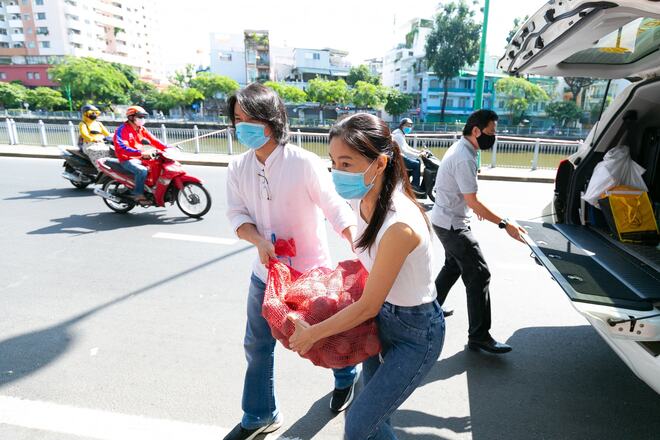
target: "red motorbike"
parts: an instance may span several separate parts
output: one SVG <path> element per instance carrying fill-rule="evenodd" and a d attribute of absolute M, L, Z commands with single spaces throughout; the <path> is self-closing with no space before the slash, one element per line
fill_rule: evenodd
<path fill-rule="evenodd" d="M 94 189 L 95 194 L 101 196 L 108 207 L 118 213 L 127 213 L 138 205 L 145 207 L 152 206 L 162 207 L 167 203 L 172 204 L 176 203 L 181 211 L 189 217 L 198 218 L 204 216 L 211 208 L 211 196 L 202 183 L 200 179 L 187 174 L 178 161 L 171 157 L 171 152 L 154 150 L 151 154 L 152 159 L 143 159 L 143 164 L 149 169 L 145 184 L 144 196 L 147 200 L 138 202 L 130 195 L 134 185 L 133 175 L 124 170 L 117 159 L 107 158 L 101 159 L 97 162 L 101 171 L 104 175 L 101 181 L 103 187 Z"/>

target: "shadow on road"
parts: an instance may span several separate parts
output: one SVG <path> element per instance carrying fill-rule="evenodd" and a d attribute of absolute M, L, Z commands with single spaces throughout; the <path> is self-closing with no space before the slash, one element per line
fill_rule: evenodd
<path fill-rule="evenodd" d="M 186 217 L 171 217 L 167 216 L 167 210 L 161 209 L 155 211 L 141 212 L 138 211 L 137 215 L 133 214 L 119 214 L 112 212 L 107 212 L 83 214 L 73 214 L 67 217 L 54 219 L 49 220 L 54 224 L 32 231 L 28 232 L 28 235 L 57 234 L 62 234 L 81 235 L 98 232 L 102 232 L 154 224 L 163 225 L 170 224 L 193 223 L 203 220 Z"/>
<path fill-rule="evenodd" d="M 27 191 L 23 191 L 17 196 L 5 198 L 4 200 L 52 200 L 64 198 L 97 197 L 91 188 L 85 189 L 79 189 L 72 187 L 70 188 L 57 188 Z"/>
<path fill-rule="evenodd" d="M 414 411 L 398 411 L 393 418 L 393 425 L 398 428 L 425 426 L 448 429 L 456 433 L 471 432 L 472 439 L 479 440 L 506 439 L 510 440 L 545 439 L 655 439 L 660 431 L 660 396 L 636 377 L 589 325 L 574 327 L 534 327 L 517 330 L 507 342 L 514 347 L 514 351 L 503 357 L 465 350 L 438 362 L 424 381 L 424 385 L 467 373 L 470 415 L 469 420 L 441 417 Z M 438 438 L 427 434 L 414 434 L 400 429 L 399 436 L 400 440 Z"/>
<path fill-rule="evenodd" d="M 122 296 L 93 308 L 59 324 L 40 330 L 24 334 L 0 341 L 0 387 L 16 381 L 33 373 L 46 366 L 65 353 L 75 336 L 72 326 L 110 307 L 128 300 L 136 296 L 151 292 L 153 293 L 156 288 L 176 279 L 185 276 L 243 252 L 253 247 L 246 246 L 210 260 L 128 293 Z"/>
<path fill-rule="evenodd" d="M 311 438 L 319 432 L 332 420 L 337 416 L 330 411 L 328 407 L 332 393 L 329 393 L 315 402 L 309 409 L 306 414 L 299 419 L 283 433 L 278 432 L 278 436 L 291 439 L 299 438 L 304 439 Z M 262 435 L 259 439 L 269 438 Z"/>

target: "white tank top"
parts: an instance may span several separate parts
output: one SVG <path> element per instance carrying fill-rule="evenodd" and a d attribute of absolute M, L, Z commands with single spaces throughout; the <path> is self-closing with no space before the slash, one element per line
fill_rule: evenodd
<path fill-rule="evenodd" d="M 389 227 L 397 223 L 403 223 L 409 226 L 420 236 L 421 240 L 417 247 L 407 256 L 395 281 L 385 301 L 395 305 L 409 307 L 432 302 L 437 296 L 433 271 L 433 256 L 431 236 L 423 215 L 419 209 L 399 188 L 393 192 L 392 209 L 387 215 L 370 250 L 356 249 L 358 257 L 367 270 L 371 272 L 381 239 Z M 357 231 L 357 237 L 360 237 L 368 225 L 360 215 L 359 201 L 354 201 L 350 204 L 356 210 L 358 222 Z"/>

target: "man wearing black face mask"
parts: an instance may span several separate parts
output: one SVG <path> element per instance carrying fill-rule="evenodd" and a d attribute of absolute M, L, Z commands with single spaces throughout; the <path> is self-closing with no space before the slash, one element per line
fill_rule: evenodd
<path fill-rule="evenodd" d="M 494 111 L 484 109 L 476 111 L 470 115 L 463 130 L 463 137 L 449 148 L 442 160 L 438 172 L 435 186 L 436 198 L 431 214 L 431 220 L 435 231 L 443 246 L 445 253 L 445 263 L 435 282 L 438 295 L 438 301 L 442 305 L 453 285 L 461 276 L 466 288 L 469 321 L 468 348 L 500 354 L 511 351 L 511 346 L 498 342 L 490 336 L 491 319 L 489 286 L 490 273 L 480 248 L 471 231 L 469 224 L 470 209 L 474 211 L 480 219 L 488 220 L 507 232 L 514 239 L 522 241 L 521 235 L 526 232 L 513 222 L 497 215 L 480 202 L 477 196 L 477 150 L 491 150 L 496 140 L 496 132 L 498 117 Z"/>

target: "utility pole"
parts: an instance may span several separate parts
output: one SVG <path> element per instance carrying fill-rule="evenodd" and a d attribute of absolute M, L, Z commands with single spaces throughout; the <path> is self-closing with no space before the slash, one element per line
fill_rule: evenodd
<path fill-rule="evenodd" d="M 489 6 L 490 0 L 485 0 L 485 4 L 483 10 L 484 16 L 482 28 L 480 49 L 480 53 L 477 78 L 476 83 L 476 94 L 474 102 L 474 110 L 480 110 L 483 106 L 483 99 L 484 79 L 485 75 L 484 71 L 486 52 L 487 31 L 489 11 Z"/>
<path fill-rule="evenodd" d="M 483 10 L 484 15 L 481 36 L 480 52 L 476 85 L 476 94 L 474 102 L 474 110 L 480 110 L 483 106 L 483 99 L 484 79 L 485 75 L 484 71 L 485 63 L 486 51 L 487 31 L 489 11 L 489 6 L 490 0 L 485 0 L 485 4 Z M 481 164 L 481 152 L 479 149 L 477 156 L 477 168 L 479 171 Z"/>

